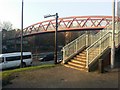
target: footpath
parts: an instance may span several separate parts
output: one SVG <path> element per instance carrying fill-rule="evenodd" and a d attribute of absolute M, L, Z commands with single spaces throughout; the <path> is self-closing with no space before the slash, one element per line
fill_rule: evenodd
<path fill-rule="evenodd" d="M 92 72 L 88 72 L 80 71 L 69 68 L 59 65 L 58 66 L 51 68 L 42 69 L 38 70 L 31 71 L 27 71 L 19 73 L 17 77 L 11 81 L 12 83 L 8 85 L 3 87 L 4 88 L 118 88 L 119 80 L 119 75 L 118 68 L 115 69 L 111 71 L 106 72 L 102 74 L 101 75 L 98 71 Z"/>
<path fill-rule="evenodd" d="M 17 74 L 16 78 L 11 81 L 11 84 L 4 86 L 3 89 L 6 88 L 118 88 L 120 85 L 120 52 L 119 52 L 115 55 L 117 56 L 116 59 L 117 63 L 115 64 L 115 68 L 111 70 L 110 67 L 106 68 L 106 72 L 102 73 L 97 72 L 99 71 L 90 72 L 80 71 L 65 67 L 62 65 L 58 65 L 54 67 L 50 68 L 45 68 L 37 70 L 27 71 L 21 72 Z"/>

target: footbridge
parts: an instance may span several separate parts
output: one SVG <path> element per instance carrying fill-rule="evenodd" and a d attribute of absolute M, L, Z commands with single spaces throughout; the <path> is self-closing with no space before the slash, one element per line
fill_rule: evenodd
<path fill-rule="evenodd" d="M 72 31 L 79 30 L 100 30 L 108 26 L 112 23 L 112 16 L 70 16 L 72 17 L 59 18 L 58 21 L 58 32 Z M 29 26 L 25 28 L 24 28 L 23 32 L 23 36 L 29 36 L 43 33 L 54 32 L 55 30 L 56 24 L 55 19 L 52 19 L 50 20 L 39 22 L 35 24 Z M 19 32 L 21 31 L 17 32 L 16 37 L 20 37 L 21 36 L 21 32 Z"/>
<path fill-rule="evenodd" d="M 105 53 L 110 53 L 111 47 L 112 26 L 112 16 L 71 16 L 73 17 L 59 18 L 58 21 L 58 32 L 75 31 L 80 31 L 83 30 L 87 31 L 76 39 L 64 46 L 62 50 L 63 52 L 63 57 L 62 64 L 64 64 L 64 66 L 72 68 L 79 70 L 84 70 L 89 71 L 90 69 L 99 58 L 100 58 L 107 54 Z M 23 36 L 30 36 L 38 34 L 49 33 L 51 32 L 54 33 L 56 26 L 55 18 L 51 20 L 43 21 L 44 22 L 39 22 L 35 24 L 29 26 L 23 29 Z M 115 46 L 116 50 L 120 48 L 120 18 L 116 17 L 115 18 L 115 27 L 116 25 L 115 32 Z M 91 30 L 100 30 L 99 32 L 95 33 L 90 33 Z M 20 37 L 21 36 L 21 32 L 16 33 L 16 37 Z"/>

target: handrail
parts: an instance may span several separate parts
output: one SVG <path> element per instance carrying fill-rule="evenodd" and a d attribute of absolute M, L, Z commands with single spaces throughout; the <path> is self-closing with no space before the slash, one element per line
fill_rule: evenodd
<path fill-rule="evenodd" d="M 105 34 L 110 31 L 107 30 L 102 30 L 97 33 L 98 34 L 92 35 L 91 42 L 89 45 L 93 44 L 93 43 L 103 36 Z"/>
<path fill-rule="evenodd" d="M 95 44 L 103 38 L 109 33 L 111 32 L 109 32 L 107 33 L 100 38 L 88 47 L 86 50 L 90 49 L 93 45 L 94 47 L 94 43 Z"/>
<path fill-rule="evenodd" d="M 115 33 L 115 45 L 117 48 L 120 44 L 120 31 L 119 29 L 117 33 Z"/>
<path fill-rule="evenodd" d="M 100 38 L 90 46 L 86 49 L 87 54 L 86 63 L 86 68 L 88 68 L 91 62 L 95 60 L 94 59 L 98 57 L 106 48 L 110 46 L 111 35 L 110 37 L 111 33 L 112 32 L 109 32 L 107 33 Z"/>
<path fill-rule="evenodd" d="M 77 40 L 83 37 L 85 34 L 82 35 L 69 43 L 62 48 L 65 48 L 70 45 Z"/>
<path fill-rule="evenodd" d="M 102 36 L 109 31 L 99 31 L 98 33 L 90 36 L 89 34 L 87 38 L 87 33 L 82 35 L 68 44 L 67 45 L 63 47 L 62 52 L 63 50 L 63 63 L 65 63 L 65 59 L 66 60 L 70 57 L 75 54 L 79 51 L 81 50 L 79 49 L 83 49 L 81 48 L 89 46 L 92 44 Z M 87 40 L 88 41 L 88 45 L 85 44 L 87 44 Z M 87 39 L 88 37 L 88 40 Z"/>
<path fill-rule="evenodd" d="M 90 63 L 95 60 L 95 58 L 99 57 L 99 56 L 103 51 L 104 53 L 104 51 L 106 48 L 111 46 L 111 35 L 112 33 L 110 29 L 109 32 L 108 30 L 106 34 L 105 34 L 100 38 L 96 41 L 90 46 L 86 49 L 87 54 L 86 57 L 87 55 L 86 66 L 88 68 Z M 120 44 L 120 30 L 114 30 L 116 31 L 115 36 L 115 45 L 117 48 Z M 95 50 L 97 51 L 98 48 L 98 52 L 96 52 L 96 54 L 94 56 L 90 57 L 90 53 L 92 54 L 91 55 L 95 53 L 94 49 Z M 88 50 L 90 49 L 93 48 L 91 51 L 91 52 Z M 106 46 L 102 45 L 105 44 L 106 44 Z"/>
<path fill-rule="evenodd" d="M 63 63 L 65 63 L 67 59 L 76 53 L 84 47 L 85 47 L 86 43 L 86 35 L 84 34 L 82 35 L 76 39 L 65 46 L 64 46 L 62 50 L 63 52 Z"/>
<path fill-rule="evenodd" d="M 78 54 L 75 52 L 77 52 L 83 47 L 85 47 L 90 46 L 86 49 L 87 53 L 87 56 L 86 54 L 87 58 L 86 63 L 86 67 L 88 67 L 88 66 L 91 62 L 92 61 L 98 56 L 102 53 L 103 53 L 105 49 L 111 45 L 110 42 L 111 44 L 111 36 L 110 36 L 112 32 L 111 33 L 110 27 L 111 29 L 111 25 L 107 26 L 109 27 L 103 28 L 105 29 L 100 31 L 96 34 L 91 34 L 87 35 L 89 34 L 84 34 L 68 44 L 69 45 L 64 46 L 63 49 L 63 62 L 65 62 L 65 60 L 75 54 Z M 94 59 L 92 56 L 92 60 L 89 60 L 89 52 L 90 54 L 89 50 L 92 48 L 95 49 L 92 47 L 97 47 L 98 44 L 98 46 L 99 52 L 97 56 L 96 55 Z M 116 40 L 115 38 L 115 42 L 116 44 L 114 45 L 120 45 L 120 31 L 116 33 L 115 36 Z M 79 49 L 77 43 L 80 43 L 79 46 L 80 44 L 80 48 Z M 77 39 L 79 38 L 79 40 Z M 83 39 L 84 37 L 84 41 Z M 88 37 L 88 41 L 87 39 Z M 118 26 L 119 28 L 119 25 Z M 86 45 L 87 44 L 89 45 Z M 107 46 L 104 46 L 105 45 Z"/>

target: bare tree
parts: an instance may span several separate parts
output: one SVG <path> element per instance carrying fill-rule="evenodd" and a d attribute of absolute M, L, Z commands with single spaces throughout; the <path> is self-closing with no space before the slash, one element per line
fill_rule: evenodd
<path fill-rule="evenodd" d="M 0 21 L 0 31 L 2 31 L 2 23 Z"/>
<path fill-rule="evenodd" d="M 2 22 L 4 23 L 0 23 L 0 27 L 3 29 L 8 30 L 6 31 L 12 30 L 12 26 L 11 22 L 7 21 Z"/>

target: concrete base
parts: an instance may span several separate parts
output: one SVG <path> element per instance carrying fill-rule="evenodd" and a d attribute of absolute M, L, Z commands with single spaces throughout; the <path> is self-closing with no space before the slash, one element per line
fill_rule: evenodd
<path fill-rule="evenodd" d="M 110 65 L 110 48 L 105 52 L 103 52 L 105 53 L 96 60 L 96 61 L 89 66 L 89 71 L 88 69 L 89 72 L 94 71 L 99 69 L 99 59 L 103 59 L 103 66 L 102 64 L 103 68 L 109 65 Z"/>

